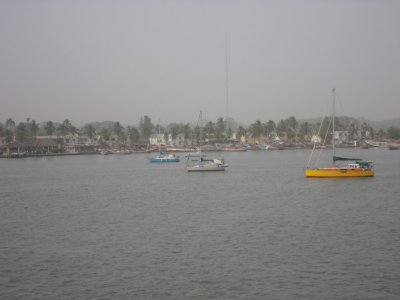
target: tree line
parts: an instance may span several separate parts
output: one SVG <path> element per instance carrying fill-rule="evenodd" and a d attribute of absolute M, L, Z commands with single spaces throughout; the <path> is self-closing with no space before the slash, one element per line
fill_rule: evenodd
<path fill-rule="evenodd" d="M 100 143 L 114 138 L 119 145 L 147 144 L 151 134 L 157 133 L 162 134 L 167 138 L 170 134 L 174 138 L 179 134 L 183 134 L 186 139 L 191 139 L 195 144 L 205 140 L 216 142 L 230 142 L 234 136 L 239 140 L 244 137 L 255 142 L 269 142 L 278 137 L 282 139 L 295 142 L 310 141 L 311 137 L 319 133 L 320 137 L 324 138 L 331 125 L 330 117 L 323 118 L 321 122 L 315 122 L 311 123 L 307 121 L 300 122 L 293 116 L 275 122 L 271 120 L 264 122 L 258 120 L 247 126 L 239 125 L 232 119 L 224 119 L 220 117 L 215 121 L 208 121 L 203 125 L 193 125 L 189 123 L 172 123 L 165 126 L 154 124 L 149 116 L 146 115 L 140 118 L 139 126 L 124 126 L 119 122 L 88 123 L 80 128 L 73 125 L 69 119 L 65 119 L 62 123 L 48 121 L 41 124 L 28 118 L 23 122 L 16 123 L 12 118 L 8 118 L 4 124 L 0 123 L 0 136 L 6 143 L 15 140 L 22 142 L 29 140 L 40 134 L 51 136 L 64 136 L 70 134 L 85 135 L 92 140 L 96 139 Z M 347 131 L 350 139 L 360 138 L 383 139 L 400 139 L 400 128 L 391 127 L 386 130 L 381 129 L 376 131 L 365 122 L 360 124 L 356 119 L 345 117 L 335 117 L 335 129 L 339 131 Z"/>

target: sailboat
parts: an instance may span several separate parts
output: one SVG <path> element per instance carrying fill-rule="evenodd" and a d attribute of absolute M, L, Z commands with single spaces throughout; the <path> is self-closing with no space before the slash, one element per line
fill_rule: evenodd
<path fill-rule="evenodd" d="M 333 89 L 333 102 L 332 125 L 332 140 L 333 160 L 333 164 L 331 167 L 317 168 L 310 168 L 311 157 L 315 148 L 315 144 L 310 156 L 310 157 L 305 173 L 306 177 L 332 178 L 361 177 L 370 177 L 374 176 L 374 171 L 372 170 L 373 164 L 372 162 L 363 161 L 362 159 L 358 158 L 352 158 L 340 157 L 336 156 L 335 149 L 335 140 L 334 136 L 335 128 L 335 89 Z M 340 161 L 354 161 L 344 166 L 340 166 L 336 163 Z"/>
<path fill-rule="evenodd" d="M 161 141 L 157 141 L 159 142 L 159 155 L 155 157 L 150 157 L 149 160 L 152 163 L 163 163 L 178 162 L 180 161 L 179 156 L 169 153 L 166 148 L 165 145 L 161 144 Z M 158 126 L 158 135 L 160 135 L 160 126 Z M 156 138 L 159 139 L 159 136 Z"/>
<path fill-rule="evenodd" d="M 163 153 L 159 152 L 161 153 L 158 156 L 154 157 L 150 157 L 149 160 L 152 163 L 165 163 L 174 162 L 178 162 L 180 161 L 179 156 L 174 155 L 176 154 L 167 153 Z"/>
<path fill-rule="evenodd" d="M 225 163 L 223 158 L 219 159 L 206 159 L 204 154 L 202 151 L 202 111 L 200 111 L 200 146 L 198 152 L 198 160 L 195 161 L 195 164 L 190 164 L 191 160 L 190 161 L 190 157 L 191 159 L 190 152 L 187 158 L 186 169 L 189 172 L 201 172 L 220 171 L 224 171 L 227 166 Z"/>

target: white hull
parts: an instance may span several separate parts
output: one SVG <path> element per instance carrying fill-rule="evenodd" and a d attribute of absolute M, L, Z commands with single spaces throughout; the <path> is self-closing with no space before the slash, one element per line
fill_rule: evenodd
<path fill-rule="evenodd" d="M 196 165 L 188 167 L 187 166 L 187 171 L 190 172 L 201 172 L 220 171 L 225 171 L 225 166 L 223 165 L 207 164 L 203 164 L 205 165 Z"/>

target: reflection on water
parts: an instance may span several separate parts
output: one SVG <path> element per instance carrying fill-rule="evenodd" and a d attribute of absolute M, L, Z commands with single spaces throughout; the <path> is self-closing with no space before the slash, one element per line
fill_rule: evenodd
<path fill-rule="evenodd" d="M 303 173 L 309 151 L 287 151 L 228 153 L 224 155 L 229 167 L 225 173 L 186 173 L 185 162 L 174 164 L 149 164 L 144 155 L 31 158 L 16 160 L 0 159 L 0 263 L 0 298 L 5 299 L 297 299 L 366 299 L 395 299 L 400 297 L 400 251 L 400 161 L 399 152 L 371 149 L 362 151 L 362 157 L 375 163 L 375 178 L 328 180 L 305 179 Z"/>

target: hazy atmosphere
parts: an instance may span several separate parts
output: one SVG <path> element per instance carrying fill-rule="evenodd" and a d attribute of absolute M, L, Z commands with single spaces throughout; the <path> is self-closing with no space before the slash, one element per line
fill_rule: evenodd
<path fill-rule="evenodd" d="M 314 118 L 328 113 L 327 103 L 335 86 L 339 102 L 337 114 L 376 120 L 398 118 L 400 109 L 400 1 L 10 1 L 0 1 L 0 122 L 10 117 L 20 122 L 28 117 L 40 122 L 50 120 L 61 121 L 67 118 L 77 124 L 108 120 L 134 124 L 144 115 L 163 122 L 195 122 L 200 109 L 208 120 L 229 116 L 242 123 L 280 119 L 293 115 L 297 118 Z"/>

